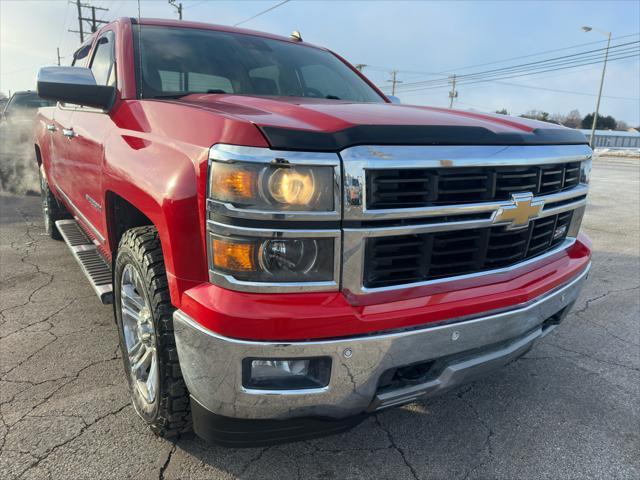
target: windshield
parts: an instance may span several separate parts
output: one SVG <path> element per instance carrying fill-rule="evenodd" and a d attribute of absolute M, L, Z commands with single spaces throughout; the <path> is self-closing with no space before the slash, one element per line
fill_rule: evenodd
<path fill-rule="evenodd" d="M 141 52 L 141 58 L 142 78 L 139 92 L 143 98 L 156 98 L 185 95 L 191 93 L 222 93 L 261 96 L 282 96 L 307 97 L 364 102 L 381 102 L 385 101 L 369 85 L 341 61 L 329 52 L 315 48 L 256 36 L 209 30 L 160 26 L 142 26 L 140 43 L 136 38 L 135 45 Z M 133 28 L 137 38 L 139 28 Z"/>
<path fill-rule="evenodd" d="M 30 110 L 34 110 L 43 107 L 51 106 L 55 104 L 55 102 L 48 100 L 43 99 L 39 97 L 36 93 L 25 93 L 21 94 L 14 94 L 6 108 L 7 108 L 7 111 L 25 109 Z"/>

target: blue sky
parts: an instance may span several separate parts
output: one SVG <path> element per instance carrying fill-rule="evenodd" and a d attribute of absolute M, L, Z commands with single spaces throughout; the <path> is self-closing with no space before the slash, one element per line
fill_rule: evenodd
<path fill-rule="evenodd" d="M 334 49 L 353 63 L 363 63 L 373 66 L 364 72 L 379 85 L 388 85 L 389 69 L 399 69 L 398 79 L 407 83 L 444 77 L 449 73 L 462 74 L 548 58 L 600 47 L 605 44 L 596 44 L 507 63 L 469 69 L 463 67 L 606 39 L 598 32 L 583 33 L 580 26 L 591 25 L 612 33 L 614 37 L 635 34 L 611 44 L 640 40 L 640 1 L 446 1 L 436 2 L 414 1 L 315 1 L 293 0 L 241 26 L 286 35 L 295 29 L 300 30 L 305 40 Z M 78 35 L 66 32 L 66 28 L 77 28 L 76 9 L 65 1 L 0 0 L 0 91 L 32 88 L 38 65 L 55 61 L 57 45 L 67 62 L 78 41 Z M 552 113 L 565 113 L 575 108 L 583 114 L 593 111 L 602 65 L 592 65 L 573 69 L 505 80 L 513 85 L 485 83 L 460 87 L 456 108 L 489 111 L 504 108 L 516 115 L 535 108 Z M 637 126 L 640 122 L 640 57 L 609 63 L 600 111 Z M 182 0 L 185 19 L 224 24 L 235 24 L 279 2 L 277 1 L 222 1 Z M 447 87 L 399 94 L 403 103 L 448 106 Z M 93 5 L 108 7 L 107 18 L 137 15 L 137 2 L 130 0 L 94 0 Z M 175 18 L 175 10 L 164 0 L 147 0 L 141 2 L 142 16 Z M 437 76 L 426 75 L 435 72 L 447 72 Z M 540 88 L 566 91 L 553 92 Z"/>

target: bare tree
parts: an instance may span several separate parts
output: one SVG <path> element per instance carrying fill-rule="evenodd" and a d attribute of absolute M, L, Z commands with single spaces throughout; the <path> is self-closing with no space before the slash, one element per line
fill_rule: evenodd
<path fill-rule="evenodd" d="M 621 120 L 618 120 L 616 126 L 616 130 L 621 131 L 626 131 L 629 129 L 629 125 L 625 122 Z"/>
<path fill-rule="evenodd" d="M 533 109 L 521 115 L 521 117 L 543 121 L 549 121 L 549 113 L 547 112 L 542 111 Z"/>
<path fill-rule="evenodd" d="M 563 124 L 564 126 L 572 128 L 579 128 L 582 121 L 582 117 L 580 113 L 576 108 L 568 113 Z"/>

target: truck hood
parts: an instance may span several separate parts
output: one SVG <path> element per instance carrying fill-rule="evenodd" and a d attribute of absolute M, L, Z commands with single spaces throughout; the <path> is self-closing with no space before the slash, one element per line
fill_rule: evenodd
<path fill-rule="evenodd" d="M 195 94 L 170 101 L 193 108 L 199 108 L 255 124 L 262 132 L 274 149 L 338 151 L 349 146 L 364 144 L 389 145 L 536 145 L 586 144 L 586 138 L 581 132 L 556 125 L 527 119 L 498 115 L 438 108 L 384 103 L 354 103 L 342 101 L 293 97 L 260 97 L 213 94 Z"/>

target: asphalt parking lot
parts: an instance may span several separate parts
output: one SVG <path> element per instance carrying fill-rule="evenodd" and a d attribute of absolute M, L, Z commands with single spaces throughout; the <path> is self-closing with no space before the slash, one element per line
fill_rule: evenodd
<path fill-rule="evenodd" d="M 593 269 L 586 287 L 573 311 L 560 328 L 546 337 L 520 360 L 488 377 L 443 396 L 379 414 L 348 433 L 323 439 L 260 449 L 231 450 L 209 445 L 190 435 L 173 443 L 154 437 L 137 416 L 129 402 L 111 307 L 101 305 L 65 246 L 44 236 L 38 198 L 0 195 L 0 479 L 247 478 L 304 479 L 383 478 L 394 479 L 551 478 L 640 478 L 640 160 L 604 158 L 595 160 L 589 209 L 584 224 L 594 243 Z"/>

